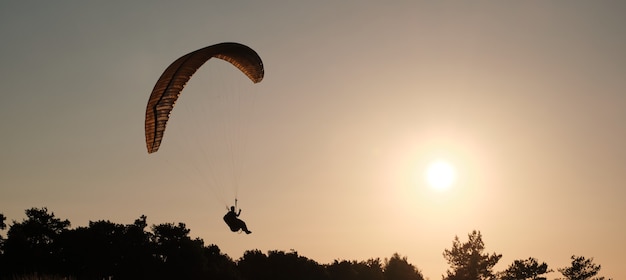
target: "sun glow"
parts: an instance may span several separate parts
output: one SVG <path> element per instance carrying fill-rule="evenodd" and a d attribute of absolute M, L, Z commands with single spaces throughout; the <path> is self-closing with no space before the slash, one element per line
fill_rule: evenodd
<path fill-rule="evenodd" d="M 429 164 L 425 173 L 427 182 L 429 186 L 435 189 L 440 190 L 444 190 L 450 187 L 454 182 L 456 178 L 456 172 L 454 167 L 448 162 L 444 160 L 436 160 Z"/>

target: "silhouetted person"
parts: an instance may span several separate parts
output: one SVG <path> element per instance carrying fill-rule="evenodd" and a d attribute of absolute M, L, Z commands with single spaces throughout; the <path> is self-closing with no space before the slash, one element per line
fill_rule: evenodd
<path fill-rule="evenodd" d="M 227 225 L 230 227 L 231 231 L 236 232 L 240 230 L 243 230 L 246 234 L 250 234 L 252 232 L 248 230 L 248 229 L 244 221 L 240 220 L 238 217 L 241 213 L 241 208 L 236 214 L 235 210 L 235 206 L 231 206 L 229 211 L 223 218 Z"/>

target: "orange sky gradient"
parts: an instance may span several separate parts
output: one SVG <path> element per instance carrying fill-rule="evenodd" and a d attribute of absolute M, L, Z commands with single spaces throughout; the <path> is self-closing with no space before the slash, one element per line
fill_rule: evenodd
<path fill-rule="evenodd" d="M 487 251 L 504 254 L 495 270 L 502 271 L 515 260 L 534 257 L 554 270 L 569 265 L 571 255 L 590 257 L 603 266 L 600 275 L 624 280 L 623 263 L 626 198 L 626 79 L 626 1 L 535 1 L 513 2 L 473 1 L 397 1 L 389 4 L 376 1 L 318 1 L 170 2 L 166 1 L 87 3 L 76 1 L 0 3 L 0 80 L 2 100 L 0 104 L 0 211 L 10 220 L 23 220 L 25 208 L 46 207 L 76 227 L 101 219 L 127 224 L 145 213 L 149 224 L 184 221 L 194 237 L 216 245 L 236 260 L 247 250 L 294 250 L 323 264 L 337 259 L 358 260 L 387 258 L 397 251 L 431 279 L 439 279 L 449 267 L 442 255 L 457 234 L 463 242 L 472 230 L 481 230 Z M 232 188 L 225 183 L 209 184 L 201 177 L 205 168 L 221 169 L 225 161 L 211 158 L 213 168 L 190 162 L 195 144 L 185 144 L 203 105 L 211 103 L 206 91 L 252 92 L 255 101 L 246 129 L 245 167 L 237 190 L 243 218 L 254 234 L 233 235 L 222 221 L 226 203 L 231 203 Z M 188 52 L 226 40 L 242 43 L 257 51 L 265 63 L 265 79 L 255 86 L 228 64 L 211 61 L 194 76 L 182 94 L 159 152 L 147 155 L 143 127 L 146 102 L 154 83 L 168 64 Z M 423 175 L 430 161 L 443 158 L 455 166 L 457 178 L 451 188 L 441 191 L 427 187 Z M 194 127 L 211 127 L 213 118 L 206 118 Z M 200 145 L 208 145 L 212 136 L 199 135 Z M 201 172 L 186 172 L 190 164 Z M 561 276 L 555 271 L 547 276 L 551 279 Z"/>

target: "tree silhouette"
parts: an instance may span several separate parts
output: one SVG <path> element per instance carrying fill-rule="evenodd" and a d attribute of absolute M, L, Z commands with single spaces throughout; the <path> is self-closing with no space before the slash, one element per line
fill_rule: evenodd
<path fill-rule="evenodd" d="M 257 279 L 261 280 L 266 279 L 271 279 L 271 272 L 268 265 L 268 257 L 263 253 L 257 249 L 255 250 L 250 250 L 246 251 L 243 255 L 237 262 L 237 267 L 239 272 L 244 279 Z"/>
<path fill-rule="evenodd" d="M 355 269 L 359 275 L 359 279 L 368 280 L 380 280 L 384 279 L 383 265 L 379 258 L 372 258 L 365 261 L 355 263 Z"/>
<path fill-rule="evenodd" d="M 55 242 L 60 234 L 67 230 L 70 225 L 69 220 L 62 220 L 57 218 L 44 207 L 40 209 L 36 208 L 32 208 L 25 211 L 27 218 L 21 222 L 13 222 L 7 234 L 7 239 L 4 245 L 4 255 L 9 273 L 16 273 L 33 272 L 53 274 L 57 274 L 61 265 L 61 247 Z"/>
<path fill-rule="evenodd" d="M 0 213 L 0 230 L 2 230 L 6 229 L 6 223 L 5 225 L 6 217 L 3 215 L 5 214 Z"/>
<path fill-rule="evenodd" d="M 0 277 L 2 277 L 3 272 L 2 268 L 2 264 L 6 263 L 5 262 L 4 257 L 4 246 L 5 240 L 1 234 L 0 236 Z M 6 225 L 5 222 L 6 218 L 1 212 L 0 214 L 0 230 L 4 230 L 6 229 Z"/>
<path fill-rule="evenodd" d="M 153 256 L 153 247 L 149 240 L 150 234 L 144 230 L 147 225 L 145 216 L 142 216 L 132 224 L 126 225 L 113 223 L 109 221 L 101 221 L 89 222 L 89 227 L 81 227 L 66 232 L 61 236 L 60 241 L 64 248 L 65 271 L 66 275 L 73 275 L 80 278 L 104 278 L 111 277 L 134 278 L 143 278 L 154 274 L 152 270 L 157 261 Z"/>
<path fill-rule="evenodd" d="M 524 280 L 528 279 L 535 280 L 546 280 L 546 277 L 541 277 L 541 275 L 548 273 L 553 271 L 548 269 L 548 265 L 544 262 L 544 263 L 539 264 L 537 260 L 531 257 L 525 260 L 516 260 L 504 271 L 500 275 L 500 280 Z"/>
<path fill-rule="evenodd" d="M 452 271 L 448 270 L 447 275 L 444 279 L 453 280 L 473 280 L 494 279 L 495 277 L 492 270 L 502 256 L 501 254 L 483 254 L 484 249 L 484 245 L 480 231 L 473 230 L 468 236 L 469 240 L 465 243 L 461 243 L 457 235 L 455 237 L 452 248 L 444 250 L 443 256 L 451 266 Z"/>
<path fill-rule="evenodd" d="M 44 208 L 40 209 L 34 208 L 26 211 L 27 219 L 19 223 L 15 221 L 9 229 L 5 252 L 0 255 L 0 279 L 31 278 L 41 278 L 42 274 L 47 279 L 58 278 L 99 279 L 113 278 L 122 279 L 238 279 L 235 263 L 227 256 L 221 253 L 216 245 L 205 247 L 201 239 L 193 239 L 188 236 L 189 231 L 183 223 L 156 225 L 152 227 L 153 232 L 147 232 L 147 218 L 143 215 L 133 223 L 126 225 L 103 221 L 90 221 L 88 227 L 79 227 L 75 229 L 68 229 L 70 221 L 57 219 Z"/>
<path fill-rule="evenodd" d="M 156 248 L 156 256 L 161 265 L 159 265 L 160 271 L 159 275 L 167 279 L 202 279 L 208 272 L 207 258 L 204 256 L 203 243 L 202 239 L 191 239 L 188 235 L 190 231 L 183 222 L 176 225 L 170 223 L 153 226 L 152 240 Z"/>
<path fill-rule="evenodd" d="M 205 246 L 202 239 L 189 237 L 190 229 L 183 223 L 170 223 L 148 226 L 147 217 L 143 215 L 130 224 L 119 224 L 106 220 L 90 221 L 88 226 L 69 229 L 70 221 L 57 218 L 46 208 L 32 208 L 25 211 L 27 218 L 19 222 L 13 221 L 8 230 L 6 239 L 0 239 L 0 279 L 213 279 L 236 280 L 293 279 L 316 280 L 424 280 L 423 274 L 397 252 L 383 262 L 379 258 L 362 261 L 335 260 L 332 264 L 322 265 L 291 250 L 287 252 L 270 250 L 266 255 L 259 250 L 248 250 L 236 263 L 227 255 L 222 253 L 217 245 Z M 443 280 L 461 280 L 495 279 L 492 269 L 501 257 L 498 253 L 486 254 L 480 232 L 474 231 L 468 235 L 470 241 L 463 243 L 455 236 L 452 248 L 444 250 L 443 256 L 451 266 Z M 500 280 L 545 279 L 542 275 L 550 271 L 545 263 L 539 263 L 534 257 L 526 260 L 516 260 L 504 271 L 498 274 Z M 593 263 L 593 259 L 572 256 L 572 266 L 558 269 L 565 277 L 561 280 L 605 280 L 597 276 L 600 266 Z M 7 228 L 5 215 L 0 214 L 0 230 Z"/>
<path fill-rule="evenodd" d="M 384 280 L 383 268 L 379 258 L 358 262 L 357 261 L 335 260 L 333 263 L 326 266 L 326 270 L 329 275 L 330 279 L 337 280 Z"/>
<path fill-rule="evenodd" d="M 0 230 L 4 230 L 6 229 L 6 225 L 5 222 L 6 218 L 1 212 L 0 214 Z M 1 234 L 0 237 L 0 255 L 3 251 L 3 245 L 4 239 Z"/>
<path fill-rule="evenodd" d="M 286 252 L 282 251 L 269 251 L 267 256 L 258 250 L 246 251 L 243 256 L 238 262 L 238 266 L 240 270 L 241 274 L 244 279 L 273 279 L 277 280 L 288 279 L 318 279 L 323 280 L 329 278 L 324 267 L 320 265 L 316 262 L 300 255 L 295 251 Z"/>
<path fill-rule="evenodd" d="M 408 262 L 406 257 L 401 257 L 398 253 L 394 253 L 391 258 L 385 261 L 384 272 L 384 279 L 389 280 L 423 280 L 424 278 L 420 271 L 414 266 Z"/>
<path fill-rule="evenodd" d="M 359 273 L 355 270 L 356 262 L 352 261 L 353 262 L 344 260 L 342 261 L 335 260 L 333 263 L 327 266 L 327 271 L 331 280 L 355 280 L 359 279 Z"/>
<path fill-rule="evenodd" d="M 141 278 L 155 278 L 156 276 L 154 268 L 158 263 L 154 256 L 155 246 L 150 240 L 152 233 L 145 231 L 148 225 L 146 216 L 142 215 L 131 224 L 125 225 L 121 236 L 117 236 L 119 250 L 124 257 L 119 263 L 118 273 L 124 275 L 124 278 L 140 279 Z"/>
<path fill-rule="evenodd" d="M 208 268 L 207 273 L 209 277 L 208 279 L 221 279 L 225 280 L 232 279 L 239 279 L 239 276 L 235 262 L 228 256 L 224 254 L 222 254 L 218 246 L 213 244 L 204 248 L 204 255 L 208 261 Z"/>
<path fill-rule="evenodd" d="M 604 280 L 606 277 L 595 277 L 598 273 L 601 268 L 601 265 L 597 265 L 593 262 L 593 258 L 587 259 L 585 257 L 572 255 L 571 258 L 572 259 L 571 266 L 557 269 L 566 278 L 560 278 L 566 280 Z"/>
<path fill-rule="evenodd" d="M 66 232 L 61 238 L 64 248 L 66 264 L 66 272 L 81 278 L 105 278 L 115 275 L 118 270 L 118 264 L 120 261 L 121 251 L 119 241 L 123 236 L 123 225 L 116 224 L 109 221 L 98 221 L 94 222 L 89 222 L 89 227 L 80 227 L 74 230 Z"/>

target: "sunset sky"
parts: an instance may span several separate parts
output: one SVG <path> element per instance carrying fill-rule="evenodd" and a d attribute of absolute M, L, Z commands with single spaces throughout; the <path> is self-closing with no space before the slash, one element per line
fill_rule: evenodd
<path fill-rule="evenodd" d="M 626 181 L 626 1 L 316 1 L 26 1 L 0 2 L 0 211 L 10 220 L 22 221 L 25 208 L 46 207 L 58 217 L 72 221 L 72 227 L 87 226 L 90 220 L 109 220 L 127 225 L 145 213 L 149 224 L 185 222 L 192 235 L 217 246 L 236 260 L 247 250 L 292 250 L 323 264 L 337 259 L 358 260 L 389 257 L 396 251 L 431 279 L 440 279 L 449 267 L 442 255 L 457 234 L 463 242 L 473 229 L 482 232 L 487 251 L 504 254 L 495 270 L 503 270 L 515 260 L 533 257 L 555 269 L 570 265 L 570 255 L 586 256 L 602 266 L 600 275 L 625 280 Z M 254 233 L 250 235 L 231 233 L 222 220 L 226 204 L 232 201 L 232 187 L 205 183 L 201 175 L 207 167 L 191 162 L 196 145 L 211 145 L 211 138 L 181 145 L 191 137 L 181 132 L 199 118 L 202 127 L 212 127 L 211 120 L 193 111 L 211 103 L 203 98 L 205 92 L 225 90 L 255 94 L 254 105 L 249 114 L 238 195 L 243 218 Z M 231 66 L 211 59 L 192 79 L 177 104 L 159 153 L 147 154 L 144 135 L 145 105 L 155 82 L 170 63 L 187 52 L 221 42 L 239 42 L 256 50 L 265 63 L 265 80 L 254 85 Z M 439 160 L 450 163 L 457 173 L 453 185 L 444 190 L 429 188 L 424 175 L 429 163 Z M 214 171 L 226 162 L 211 158 Z M 190 164 L 201 172 L 188 172 Z M 562 276 L 556 271 L 548 279 Z"/>

